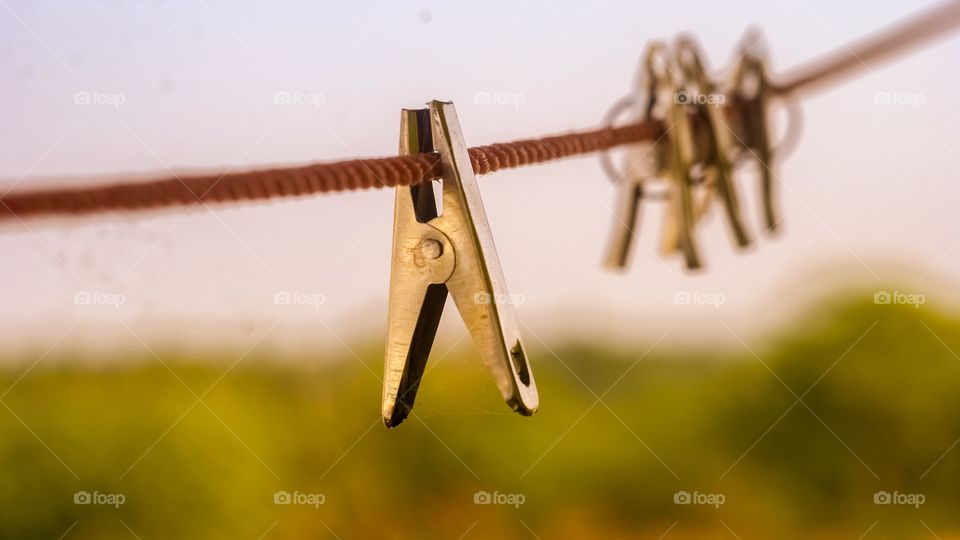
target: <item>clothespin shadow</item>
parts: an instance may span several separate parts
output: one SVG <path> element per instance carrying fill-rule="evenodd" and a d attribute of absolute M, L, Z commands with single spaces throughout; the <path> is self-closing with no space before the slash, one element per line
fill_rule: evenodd
<path fill-rule="evenodd" d="M 427 109 L 402 111 L 400 154 L 436 151 L 440 157 L 442 180 L 442 211 L 438 211 L 432 183 L 396 187 L 396 198 L 382 410 L 385 426 L 394 427 L 401 423 L 411 412 L 449 291 L 483 359 L 508 405 L 520 414 L 531 415 L 538 409 L 538 394 L 491 234 L 475 177 L 453 103 L 431 101 Z"/>

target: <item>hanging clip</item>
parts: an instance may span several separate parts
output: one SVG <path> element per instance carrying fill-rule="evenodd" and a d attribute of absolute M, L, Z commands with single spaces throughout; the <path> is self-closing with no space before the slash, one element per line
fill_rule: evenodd
<path fill-rule="evenodd" d="M 733 77 L 732 89 L 730 93 L 734 113 L 731 119 L 735 133 L 739 133 L 738 143 L 743 155 L 752 156 L 758 163 L 760 171 L 761 197 L 765 223 L 768 230 L 772 232 L 776 230 L 779 222 L 778 212 L 775 205 L 773 162 L 773 152 L 769 133 L 768 112 L 769 100 L 774 95 L 766 71 L 765 53 L 754 51 L 759 35 L 750 31 L 742 42 L 739 59 Z M 796 130 L 798 117 L 794 108 L 791 113 L 794 118 L 790 126 Z"/>
<path fill-rule="evenodd" d="M 674 99 L 679 90 L 670 70 L 670 62 L 663 43 L 653 43 L 648 48 L 642 65 L 637 95 L 621 101 L 608 116 L 608 122 L 612 123 L 623 109 L 633 106 L 634 116 L 641 120 L 656 119 L 665 123 L 666 131 L 660 141 L 639 143 L 627 155 L 626 169 L 621 174 L 615 171 L 608 156 L 604 156 L 604 168 L 618 185 L 618 199 L 612 236 L 606 259 L 606 266 L 615 270 L 624 268 L 637 233 L 640 203 L 643 198 L 652 198 L 645 184 L 659 178 L 666 179 L 667 189 L 663 197 L 669 204 L 663 236 L 663 251 L 669 253 L 679 249 L 684 253 L 687 267 L 693 270 L 700 267 L 700 258 L 694 235 L 695 223 L 705 201 L 698 202 L 694 192 L 696 182 L 691 173 L 695 148 L 691 121 L 685 107 Z"/>
<path fill-rule="evenodd" d="M 706 185 L 718 193 L 725 209 L 731 232 L 738 247 L 743 248 L 749 246 L 751 242 L 744 225 L 738 196 L 732 175 L 732 167 L 729 154 L 733 150 L 732 133 L 721 109 L 726 99 L 707 75 L 698 46 L 690 37 L 681 37 L 676 44 L 675 55 L 677 65 L 683 75 L 682 92 L 676 98 L 690 107 L 694 114 L 694 122 L 697 127 L 697 163 L 700 167 Z"/>
<path fill-rule="evenodd" d="M 620 270 L 625 268 L 639 228 L 640 204 L 645 195 L 645 184 L 663 174 L 666 164 L 666 147 L 658 141 L 645 141 L 631 146 L 626 156 L 625 170 L 617 173 L 610 160 L 609 154 L 603 154 L 603 167 L 616 183 L 618 192 L 614 216 L 613 231 L 605 260 L 606 268 Z M 663 65 L 658 65 L 662 60 L 662 44 L 652 44 L 647 49 L 638 79 L 637 94 L 630 96 L 613 109 L 607 120 L 611 125 L 623 108 L 632 108 L 637 121 L 642 122 L 654 118 L 659 89 L 658 83 L 662 78 Z"/>
<path fill-rule="evenodd" d="M 386 427 L 394 427 L 403 421 L 411 411 L 449 291 L 483 359 L 508 405 L 520 414 L 532 415 L 538 407 L 538 395 L 493 241 L 468 153 L 453 103 L 432 101 L 427 109 L 402 111 L 400 154 L 435 151 L 439 154 L 442 173 L 442 210 L 438 212 L 432 182 L 396 188 L 395 213 L 382 410 Z"/>
<path fill-rule="evenodd" d="M 681 82 L 669 69 L 665 69 L 662 74 L 661 83 L 662 91 L 666 96 L 664 100 L 666 106 L 665 123 L 667 131 L 670 196 L 670 200 L 663 232 L 661 250 L 665 253 L 671 253 L 679 249 L 684 255 L 687 269 L 693 270 L 701 268 L 702 264 L 694 232 L 696 223 L 705 212 L 710 198 L 709 189 L 698 198 L 695 192 L 702 181 L 698 182 L 693 173 L 693 166 L 696 162 L 697 150 L 693 120 L 688 105 L 679 99 L 682 94 Z M 670 66 L 669 60 L 664 59 L 664 66 Z"/>

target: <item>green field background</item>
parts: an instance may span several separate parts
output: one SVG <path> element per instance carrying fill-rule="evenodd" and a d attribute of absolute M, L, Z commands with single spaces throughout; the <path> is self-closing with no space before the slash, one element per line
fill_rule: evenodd
<path fill-rule="evenodd" d="M 95 367 L 65 358 L 45 359 L 26 372 L 33 359 L 25 359 L 0 373 L 3 407 L 0 412 L 0 538 L 409 538 L 959 538 L 960 515 L 960 396 L 960 318 L 933 307 L 877 306 L 869 294 L 853 294 L 811 311 L 754 350 L 682 353 L 647 344 L 614 348 L 591 342 L 555 344 L 550 351 L 529 342 L 543 409 L 530 419 L 509 412 L 471 347 L 464 347 L 432 363 L 412 418 L 397 429 L 386 430 L 379 419 L 381 342 L 355 348 L 357 355 L 288 362 L 253 354 L 238 361 L 161 353 Z M 124 495 L 120 506 L 74 504 L 76 492 Z M 874 504 L 876 492 L 923 495 L 920 506 Z M 277 492 L 322 494 L 322 505 L 274 504 Z M 719 506 L 674 504 L 676 492 L 723 495 Z M 476 492 L 499 493 L 522 505 L 474 504 Z"/>

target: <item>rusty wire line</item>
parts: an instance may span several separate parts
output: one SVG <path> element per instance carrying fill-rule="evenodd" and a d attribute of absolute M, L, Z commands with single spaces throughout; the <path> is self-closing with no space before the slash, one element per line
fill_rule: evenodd
<path fill-rule="evenodd" d="M 232 173 L 167 178 L 150 181 L 68 189 L 54 189 L 12 193 L 0 198 L 4 211 L 0 215 L 23 217 L 46 214 L 79 214 L 119 210 L 134 210 L 199 203 L 238 201 L 418 184 L 440 177 L 440 163 L 437 153 L 421 153 L 413 155 L 350 160 L 301 166 Z M 469 148 L 470 161 L 476 174 L 488 174 L 499 170 L 546 162 L 566 157 L 587 154 L 645 140 L 652 140 L 660 136 L 662 128 L 658 122 L 647 122 Z"/>
<path fill-rule="evenodd" d="M 403 156 L 363 159 L 243 172 L 175 177 L 141 182 L 125 182 L 102 186 L 48 189 L 8 193 L 0 196 L 0 219 L 55 214 L 81 214 L 105 211 L 133 210 L 213 202 L 240 201 L 416 184 L 439 178 L 439 157 L 434 152 Z M 791 95 L 810 90 L 858 70 L 869 69 L 867 61 L 889 59 L 895 53 L 942 35 L 960 25 L 960 0 L 951 0 L 849 46 L 843 46 L 829 55 L 796 69 L 781 80 L 772 82 L 777 95 Z M 481 174 L 605 150 L 628 144 L 657 139 L 665 130 L 661 123 L 652 121 L 470 148 L 469 154 L 474 173 Z M 740 112 L 729 107 L 726 112 L 735 115 Z"/>

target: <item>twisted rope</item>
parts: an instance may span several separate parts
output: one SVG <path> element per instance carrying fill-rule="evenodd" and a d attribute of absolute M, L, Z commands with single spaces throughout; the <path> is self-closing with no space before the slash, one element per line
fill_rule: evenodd
<path fill-rule="evenodd" d="M 135 210 L 182 205 L 265 199 L 416 184 L 439 178 L 439 156 L 435 153 L 420 154 L 383 158 L 357 159 L 312 165 L 231 173 L 167 178 L 142 182 L 119 183 L 103 186 L 14 192 L 0 197 L 0 217 L 25 217 L 48 214 L 82 214 L 106 211 Z M 659 137 L 663 128 L 659 123 L 641 123 L 612 128 L 606 128 L 470 148 L 469 155 L 474 172 L 479 175 L 584 154 Z"/>

